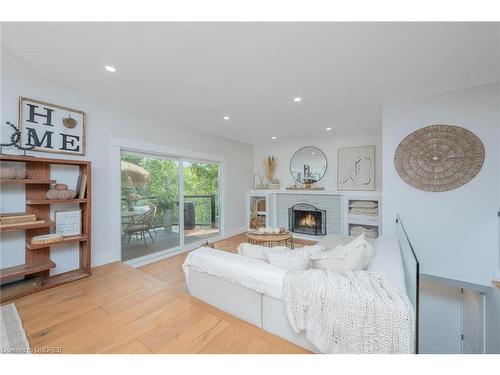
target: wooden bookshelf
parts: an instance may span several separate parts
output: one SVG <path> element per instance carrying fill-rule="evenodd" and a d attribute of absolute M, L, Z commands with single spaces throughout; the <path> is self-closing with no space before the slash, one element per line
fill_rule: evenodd
<path fill-rule="evenodd" d="M 44 228 L 50 228 L 54 226 L 53 222 L 49 220 L 48 221 L 44 220 L 38 220 L 34 222 L 21 223 L 12 226 L 8 225 L 4 225 L 0 224 L 0 232 L 16 231 L 21 230 L 39 229 Z"/>
<path fill-rule="evenodd" d="M 25 203 L 28 205 L 41 205 L 60 204 L 74 204 L 87 203 L 87 199 L 68 199 L 54 200 L 44 199 L 41 199 L 37 200 L 29 200 Z"/>
<path fill-rule="evenodd" d="M 55 267 L 55 263 L 48 259 L 46 260 L 40 260 L 26 264 L 21 265 L 2 269 L 0 275 L 0 280 L 2 281 L 16 277 L 21 276 L 32 274 L 43 271 L 47 271 Z"/>
<path fill-rule="evenodd" d="M 25 185 L 34 184 L 49 185 L 56 182 L 55 180 L 45 179 L 0 179 L 0 183 L 3 184 L 17 184 L 15 185 L 23 184 Z"/>
<path fill-rule="evenodd" d="M 75 243 L 77 243 L 87 241 L 87 237 L 86 235 L 83 235 L 79 236 L 73 236 L 64 238 L 63 240 L 58 242 L 46 244 L 26 244 L 26 248 L 29 250 L 35 250 L 47 248 Z"/>
<path fill-rule="evenodd" d="M 26 206 L 26 213 L 34 214 L 39 222 L 43 219 L 44 223 L 23 223 L 19 226 L 1 228 L 0 232 L 25 230 L 25 248 L 18 251 L 23 251 L 25 255 L 25 263 L 14 267 L 0 269 L 0 280 L 7 282 L 11 279 L 25 278 L 24 281 L 3 285 L 0 291 L 0 303 L 23 296 L 80 279 L 91 275 L 91 162 L 83 160 L 57 159 L 17 155 L 0 155 L 0 162 L 19 162 L 25 164 L 26 172 L 26 179 L 0 179 L 0 184 L 4 186 L 9 184 L 25 186 Z M 80 236 L 68 237 L 57 243 L 40 245 L 31 245 L 31 239 L 35 236 L 48 234 L 54 225 L 50 218 L 51 204 L 78 204 L 82 212 L 82 231 Z M 80 175 L 86 175 L 87 179 L 85 199 L 51 200 L 46 199 L 46 194 L 55 180 L 51 179 L 50 172 L 51 165 L 69 165 L 78 166 Z M 55 246 L 77 243 L 79 247 L 79 267 L 74 270 L 51 276 L 49 271 L 57 265 L 50 258 L 51 248 Z M 40 282 L 29 282 L 34 279 Z M 2 290 L 10 290 L 4 294 Z"/>

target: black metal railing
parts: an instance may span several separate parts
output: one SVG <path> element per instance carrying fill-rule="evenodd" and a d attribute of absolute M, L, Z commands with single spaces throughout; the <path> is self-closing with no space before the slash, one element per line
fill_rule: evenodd
<path fill-rule="evenodd" d="M 184 225 L 186 229 L 193 228 L 196 226 L 209 226 L 216 229 L 218 226 L 219 208 L 216 194 L 205 194 L 203 195 L 184 195 Z M 156 204 L 158 197 L 154 196 L 147 196 L 136 199 L 131 199 L 126 197 L 122 197 L 122 210 L 127 210 L 132 211 L 134 206 L 135 207 L 145 206 L 151 204 Z M 173 225 L 178 225 L 179 219 L 178 205 L 174 209 L 172 220 Z M 163 218 L 157 214 L 154 220 L 154 224 L 161 225 Z M 127 203 L 125 207 L 125 202 Z"/>

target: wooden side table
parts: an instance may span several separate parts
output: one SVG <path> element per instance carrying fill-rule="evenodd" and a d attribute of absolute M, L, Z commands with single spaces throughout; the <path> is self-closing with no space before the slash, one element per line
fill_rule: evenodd
<path fill-rule="evenodd" d="M 287 233 L 275 234 L 257 234 L 247 233 L 248 241 L 252 244 L 261 245 L 271 247 L 274 245 L 284 245 L 294 250 L 294 240 L 293 236 L 291 232 L 285 232 Z"/>

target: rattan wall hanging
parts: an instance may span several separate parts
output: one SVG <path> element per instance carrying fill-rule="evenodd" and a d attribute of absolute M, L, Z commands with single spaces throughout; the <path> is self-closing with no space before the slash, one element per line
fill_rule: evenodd
<path fill-rule="evenodd" d="M 458 126 L 442 125 L 431 125 L 415 131 L 402 140 L 396 150 L 394 160 L 396 170 L 402 179 L 411 186 L 424 191 L 441 192 L 455 189 L 465 184 L 475 177 L 481 169 L 484 161 L 485 153 L 483 144 L 477 136 L 468 130 Z"/>

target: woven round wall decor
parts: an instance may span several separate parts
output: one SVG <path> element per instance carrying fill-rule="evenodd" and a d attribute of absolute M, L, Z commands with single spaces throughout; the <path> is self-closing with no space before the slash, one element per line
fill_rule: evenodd
<path fill-rule="evenodd" d="M 394 158 L 395 168 L 402 179 L 411 186 L 424 191 L 441 192 L 455 189 L 465 184 L 475 177 L 481 169 L 485 158 L 485 152 L 483 144 L 477 136 L 465 128 L 447 125 L 431 125 L 415 131 L 402 140 L 396 150 Z"/>

